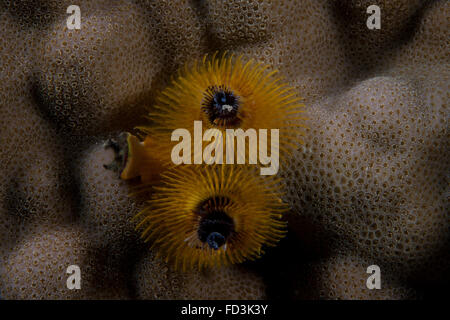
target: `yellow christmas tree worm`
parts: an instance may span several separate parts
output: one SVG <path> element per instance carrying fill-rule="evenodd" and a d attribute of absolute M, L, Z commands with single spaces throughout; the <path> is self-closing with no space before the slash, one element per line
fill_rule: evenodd
<path fill-rule="evenodd" d="M 167 88 L 162 91 L 157 98 L 149 117 L 152 121 L 152 125 L 138 127 L 143 134 L 153 142 L 148 144 L 146 140 L 139 146 L 133 139 L 129 145 L 130 154 L 147 156 L 151 155 L 156 156 L 166 165 L 172 164 L 171 153 L 174 143 L 171 139 L 173 131 L 180 128 L 186 129 L 190 132 L 194 133 L 194 121 L 202 121 L 203 129 L 220 129 L 225 137 L 225 129 L 256 129 L 279 130 L 279 140 L 278 144 L 281 160 L 286 159 L 293 149 L 298 148 L 303 142 L 301 138 L 303 134 L 301 129 L 304 125 L 304 106 L 294 90 L 276 76 L 277 70 L 268 72 L 269 66 L 257 63 L 253 60 L 244 63 L 241 56 L 236 58 L 231 54 L 224 53 L 220 57 L 216 53 L 210 57 L 206 54 L 201 61 L 195 61 L 192 65 L 186 64 Z M 145 174 L 148 169 L 138 166 L 144 161 L 138 161 L 134 164 L 129 163 L 130 173 L 124 174 L 123 178 L 127 178 L 137 175 Z M 142 147 L 146 148 L 151 146 L 151 151 L 142 152 L 138 149 Z M 196 148 L 192 145 L 192 152 Z"/>
<path fill-rule="evenodd" d="M 259 176 L 252 168 L 226 165 L 203 166 L 182 166 L 169 170 L 162 174 L 162 185 L 155 187 L 155 192 L 147 207 L 134 218 L 139 221 L 137 228 L 142 231 L 142 238 L 152 242 L 152 247 L 156 247 L 162 256 L 184 270 L 195 267 L 199 268 L 239 263 L 247 259 L 253 259 L 262 255 L 264 246 L 273 246 L 283 237 L 285 225 L 281 218 L 287 207 L 281 200 L 279 189 L 279 179 Z"/>

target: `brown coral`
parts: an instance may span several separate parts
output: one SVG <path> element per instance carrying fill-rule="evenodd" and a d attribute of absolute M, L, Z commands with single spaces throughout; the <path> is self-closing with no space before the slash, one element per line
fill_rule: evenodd
<path fill-rule="evenodd" d="M 140 259 L 136 265 L 136 269 L 134 282 L 136 289 L 137 298 L 142 299 L 193 299 L 212 300 L 217 299 L 224 300 L 229 299 L 233 300 L 240 299 L 262 299 L 266 298 L 265 287 L 262 277 L 240 266 L 219 267 L 212 270 L 194 271 L 183 273 L 174 272 L 171 266 L 164 262 L 161 258 L 157 258 L 152 251 L 144 251 L 145 253 Z"/>
<path fill-rule="evenodd" d="M 403 298 L 427 295 L 448 283 L 449 204 L 448 63 L 449 1 L 335 1 L 331 0 L 285 1 L 127 1 L 78 1 L 82 15 L 82 30 L 67 30 L 65 23 L 68 1 L 1 1 L 0 8 L 0 140 L 0 291 L 5 298 L 172 298 L 175 287 L 187 298 L 261 298 L 266 288 L 272 296 L 279 296 L 274 282 L 284 282 L 296 287 L 285 295 L 290 298 Z M 271 253 L 259 266 L 265 276 L 261 278 L 244 266 L 208 277 L 197 274 L 186 275 L 174 273 L 153 257 L 135 238 L 126 218 L 137 213 L 140 203 L 125 197 L 129 187 L 100 166 L 110 155 L 102 149 L 100 141 L 115 136 L 115 131 L 133 130 L 153 103 L 155 92 L 164 87 L 178 67 L 209 52 L 224 49 L 253 58 L 277 68 L 306 100 L 311 120 L 305 147 L 297 151 L 284 174 L 288 192 L 285 198 L 294 209 L 289 219 L 291 234 L 299 236 L 287 250 L 283 252 L 283 242 L 277 252 L 290 262 L 302 246 L 314 252 L 316 259 L 302 254 L 298 269 L 274 263 Z M 86 291 L 66 292 L 59 281 L 60 272 L 80 258 L 80 268 L 88 270 Z M 366 265 L 379 263 L 386 286 L 381 292 L 367 292 L 361 285 Z M 382 30 L 369 32 L 365 27 L 366 6 L 370 3 L 380 5 L 382 12 Z M 171 279 L 180 279 L 163 288 L 154 276 L 160 270 Z M 90 279 L 97 273 L 106 274 L 105 287 Z M 115 278 L 121 287 L 109 294 L 107 283 Z M 311 275 L 314 284 L 301 281 L 299 273 Z M 103 259 L 87 259 L 94 253 L 103 252 Z M 236 288 L 221 292 L 215 285 L 216 280 L 223 287 Z"/>

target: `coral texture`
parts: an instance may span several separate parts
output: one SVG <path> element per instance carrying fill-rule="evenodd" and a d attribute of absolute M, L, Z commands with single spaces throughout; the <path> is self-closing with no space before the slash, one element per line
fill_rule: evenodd
<path fill-rule="evenodd" d="M 135 0 L 80 0 L 81 30 L 68 30 L 66 23 L 70 1 L 40 0 L 0 1 L 0 242 L 0 293 L 5 299 L 176 299 L 250 299 L 283 297 L 289 299 L 400 299 L 432 296 L 450 284 L 449 127 L 449 58 L 450 2 L 443 0 L 304 0 L 157 1 Z M 178 68 L 211 52 L 226 51 L 273 66 L 300 95 L 309 113 L 304 145 L 296 150 L 279 173 L 286 185 L 285 201 L 292 207 L 288 217 L 289 237 L 260 261 L 203 272 L 173 270 L 140 240 L 130 219 L 142 209 L 144 199 L 127 197 L 134 182 L 121 181 L 116 173 L 103 168 L 115 155 L 103 148 L 102 142 L 146 123 L 145 116 Z M 368 265 L 380 265 L 383 290 L 369 290 L 365 285 Z M 82 273 L 82 290 L 66 289 L 67 266 L 78 265 Z M 366 7 L 376 3 L 381 9 L 381 30 L 368 30 Z"/>

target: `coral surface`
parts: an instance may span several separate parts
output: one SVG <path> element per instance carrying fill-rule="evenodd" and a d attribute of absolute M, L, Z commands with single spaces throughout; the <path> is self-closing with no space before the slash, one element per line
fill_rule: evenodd
<path fill-rule="evenodd" d="M 303 0 L 217 0 L 136 1 L 77 0 L 81 15 L 81 29 L 67 29 L 68 8 L 72 1 L 40 0 L 0 1 L 0 294 L 5 299 L 277 299 L 397 299 L 439 296 L 450 283 L 450 219 L 449 77 L 450 1 L 440 0 Z M 272 65 L 304 99 L 309 119 L 304 141 L 279 172 L 286 186 L 285 201 L 290 205 L 288 237 L 258 261 L 199 272 L 176 271 L 140 240 L 131 218 L 142 209 L 144 197 L 128 197 L 134 182 L 120 180 L 117 174 L 102 167 L 114 159 L 113 151 L 103 147 L 103 142 L 144 123 L 158 93 L 168 84 L 178 68 L 208 53 L 226 51 Z M 368 290 L 366 268 L 374 264 L 381 268 L 382 290 Z M 69 290 L 66 285 L 68 266 L 79 265 L 82 277 L 81 290 Z M 381 29 L 367 29 L 367 6 L 374 4 L 381 8 Z"/>

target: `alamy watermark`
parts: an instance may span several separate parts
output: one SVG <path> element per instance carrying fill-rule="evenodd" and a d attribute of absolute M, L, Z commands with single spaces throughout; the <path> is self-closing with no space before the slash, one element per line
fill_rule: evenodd
<path fill-rule="evenodd" d="M 273 175 L 277 173 L 279 168 L 279 129 L 261 129 L 257 130 L 250 128 L 244 131 L 243 129 L 225 129 L 225 137 L 220 129 L 208 129 L 203 133 L 202 121 L 194 121 L 194 132 L 193 143 L 191 138 L 191 134 L 187 129 L 181 128 L 173 131 L 171 137 L 171 141 L 181 141 L 173 147 L 171 154 L 172 162 L 177 165 L 184 164 L 245 164 L 248 155 L 248 164 L 259 164 L 266 167 L 260 167 L 260 175 Z M 269 132 L 270 134 L 270 156 L 267 143 Z M 210 142 L 208 145 L 203 148 L 203 142 Z M 246 147 L 248 140 L 248 150 Z M 224 148 L 225 150 L 225 159 L 224 156 Z"/>
<path fill-rule="evenodd" d="M 81 271 L 79 266 L 77 265 L 71 265 L 67 267 L 66 272 L 66 273 L 70 275 L 67 279 L 66 284 L 66 285 L 69 290 L 73 290 L 75 289 L 80 290 L 81 288 Z"/>

